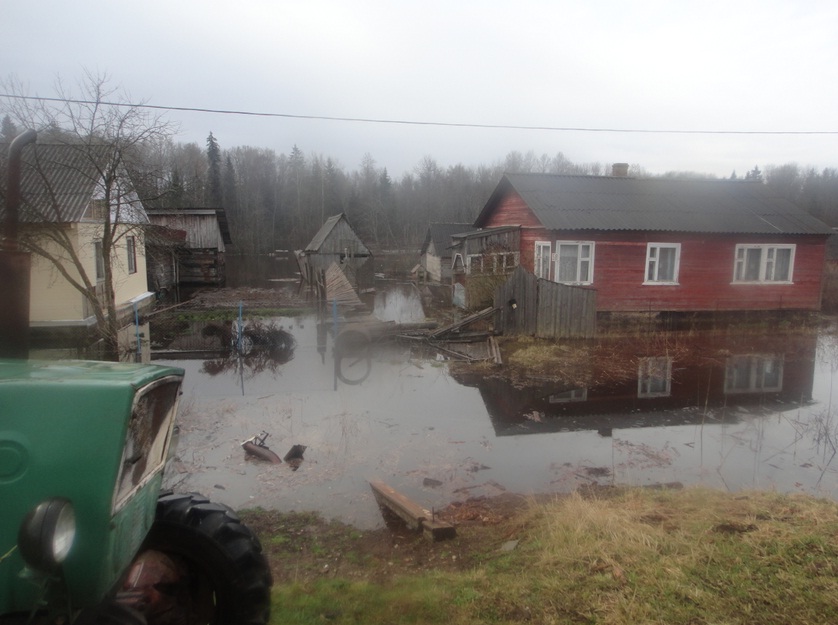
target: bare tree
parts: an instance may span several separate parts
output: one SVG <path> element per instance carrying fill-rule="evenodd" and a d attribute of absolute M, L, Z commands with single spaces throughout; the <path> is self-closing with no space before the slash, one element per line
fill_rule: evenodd
<path fill-rule="evenodd" d="M 105 359 L 118 359 L 118 334 L 120 323 L 115 296 L 114 269 L 119 260 L 115 256 L 116 244 L 125 236 L 134 236 L 141 242 L 147 220 L 139 194 L 128 172 L 144 170 L 136 165 L 146 147 L 162 140 L 172 132 L 172 128 L 161 116 L 148 114 L 145 109 L 132 105 L 128 96 L 109 86 L 108 76 L 85 73 L 74 94 L 58 81 L 54 98 L 34 98 L 27 95 L 22 85 L 14 79 L 1 82 L 8 95 L 0 112 L 7 114 L 16 126 L 38 130 L 39 143 L 61 146 L 64 157 L 47 162 L 47 152 L 37 145 L 28 159 L 28 165 L 40 180 L 41 193 L 45 193 L 48 201 L 24 202 L 30 213 L 26 220 L 38 226 L 21 233 L 20 246 L 47 260 L 63 278 L 85 298 L 97 322 L 105 347 Z M 55 172 L 57 167 L 88 179 L 93 189 L 90 203 L 85 209 L 85 221 L 98 230 L 97 263 L 102 273 L 101 280 L 91 275 L 67 226 L 71 218 L 60 198 L 59 182 Z"/>

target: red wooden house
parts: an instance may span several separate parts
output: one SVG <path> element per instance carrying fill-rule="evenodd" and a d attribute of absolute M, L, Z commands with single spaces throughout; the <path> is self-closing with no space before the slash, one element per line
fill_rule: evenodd
<path fill-rule="evenodd" d="M 487 235 L 496 228 L 518 227 L 518 237 L 508 237 L 518 249 L 492 250 L 492 254 L 513 252 L 518 264 L 540 277 L 565 284 L 586 285 L 597 290 L 597 311 L 698 311 L 795 309 L 816 311 L 820 306 L 826 240 L 833 230 L 759 182 L 718 180 L 635 179 L 624 175 L 602 176 L 572 176 L 545 174 L 505 174 L 473 225 Z M 453 262 L 469 274 L 469 256 L 477 260 L 479 251 L 464 252 Z M 485 274 L 487 262 L 483 252 L 480 266 Z"/>

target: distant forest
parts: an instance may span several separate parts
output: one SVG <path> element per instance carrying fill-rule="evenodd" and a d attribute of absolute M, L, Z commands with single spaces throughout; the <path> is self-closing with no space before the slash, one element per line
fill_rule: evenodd
<path fill-rule="evenodd" d="M 419 249 L 430 222 L 473 222 L 505 172 L 515 172 L 596 175 L 610 174 L 610 164 L 570 162 L 561 152 L 553 156 L 511 152 L 499 163 L 471 168 L 460 165 L 443 168 L 431 157 L 424 158 L 412 171 L 395 180 L 367 154 L 358 169 L 349 172 L 327 157 L 306 154 L 295 145 L 287 155 L 268 149 L 245 146 L 223 149 L 211 133 L 204 148 L 194 143 L 167 142 L 154 154 L 145 154 L 144 196 L 148 208 L 225 207 L 236 254 L 259 254 L 281 249 L 298 249 L 307 244 L 328 217 L 344 212 L 366 243 L 378 251 L 393 249 Z M 838 169 L 817 171 L 790 164 L 755 167 L 740 176 L 732 172 L 731 179 L 760 180 L 831 226 L 838 226 Z M 663 177 L 709 177 L 697 172 L 669 172 Z M 640 165 L 630 165 L 629 176 L 651 177 Z"/>
<path fill-rule="evenodd" d="M 345 212 L 357 233 L 374 252 L 396 249 L 419 250 L 430 223 L 473 223 L 504 173 L 547 173 L 573 175 L 611 175 L 611 163 L 573 163 L 560 152 L 554 155 L 512 152 L 499 162 L 473 168 L 460 165 L 441 167 L 433 157 L 425 157 L 411 171 L 395 179 L 367 153 L 356 170 L 350 172 L 327 156 L 306 154 L 295 144 L 287 155 L 270 149 L 242 146 L 224 149 L 211 132 L 205 144 L 173 142 L 170 134 L 161 133 L 160 141 L 134 142 L 130 158 L 125 158 L 137 191 L 147 208 L 225 208 L 233 243 L 229 253 L 248 255 L 269 253 L 279 249 L 300 249 L 308 243 L 328 217 Z M 810 170 L 794 164 L 755 167 L 738 176 L 734 171 L 729 178 L 761 181 L 831 226 L 838 226 L 838 169 Z M 53 125 L 39 133 L 39 142 L 60 138 L 77 142 L 79 137 Z M 0 140 L 8 142 L 17 134 L 17 128 L 6 114 L 0 129 Z M 699 172 L 668 172 L 660 177 L 709 178 Z M 639 164 L 630 164 L 629 176 L 653 177 Z"/>

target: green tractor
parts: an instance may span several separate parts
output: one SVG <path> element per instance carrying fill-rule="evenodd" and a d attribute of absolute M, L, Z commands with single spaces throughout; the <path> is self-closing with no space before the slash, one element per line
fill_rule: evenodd
<path fill-rule="evenodd" d="M 24 623 L 123 625 L 132 624 L 179 624 L 258 625 L 269 621 L 271 572 L 258 540 L 230 508 L 195 494 L 161 493 L 163 473 L 173 435 L 183 370 L 166 366 L 77 361 L 50 362 L 0 359 L 0 625 Z"/>

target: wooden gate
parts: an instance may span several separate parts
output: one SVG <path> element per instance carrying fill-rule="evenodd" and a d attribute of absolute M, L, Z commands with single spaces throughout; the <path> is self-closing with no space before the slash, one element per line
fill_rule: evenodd
<path fill-rule="evenodd" d="M 589 288 L 565 285 L 538 278 L 519 266 L 511 275 L 508 281 L 495 290 L 495 329 L 506 335 L 522 334 L 542 338 L 593 338 L 596 333 L 596 291 Z"/>

